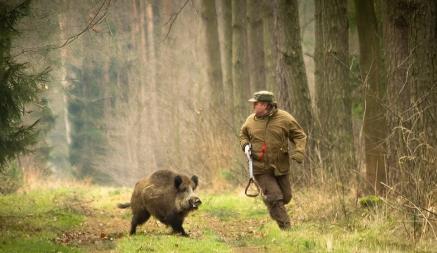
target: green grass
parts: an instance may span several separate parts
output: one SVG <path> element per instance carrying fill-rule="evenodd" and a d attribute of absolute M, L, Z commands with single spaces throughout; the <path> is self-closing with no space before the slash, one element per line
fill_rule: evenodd
<path fill-rule="evenodd" d="M 268 215 L 263 203 L 259 198 L 248 198 L 240 196 L 228 194 L 223 195 L 218 195 L 202 196 L 201 198 L 203 203 L 201 207 L 202 211 L 219 218 L 222 220 L 227 220 L 243 218 L 257 218 L 262 217 Z"/>
<path fill-rule="evenodd" d="M 54 240 L 59 233 L 68 230 L 81 223 L 84 219 L 83 215 L 75 208 L 74 204 L 79 203 L 77 197 L 77 192 L 66 189 L 49 190 L 47 189 L 42 189 L 28 193 L 19 193 L 2 196 L 0 196 L 0 232 L 2 236 L 0 238 L 0 252 L 80 252 L 78 249 L 55 244 Z"/>
<path fill-rule="evenodd" d="M 117 245 L 117 252 L 161 252 L 165 253 L 170 252 L 215 252 L 219 253 L 226 252 L 231 252 L 231 247 L 224 242 L 212 231 L 205 231 L 201 237 L 195 239 L 165 234 L 166 235 L 161 235 L 157 234 L 153 235 L 138 235 L 130 237 L 126 237 L 120 240 Z"/>
<path fill-rule="evenodd" d="M 352 201 L 347 202 L 349 214 L 347 219 L 342 216 L 335 198 L 330 198 L 326 191 L 310 190 L 296 193 L 294 198 L 287 208 L 293 221 L 293 228 L 289 231 L 281 231 L 269 217 L 267 210 L 260 198 L 250 198 L 232 193 L 203 195 L 200 209 L 187 217 L 184 226 L 191 237 L 187 238 L 171 234 L 169 229 L 152 219 L 139 228 L 136 236 L 127 236 L 131 211 L 114 208 L 117 203 L 129 201 L 132 188 L 115 188 L 80 185 L 76 187 L 49 189 L 40 189 L 24 193 L 0 196 L 0 252 L 160 252 L 322 252 L 437 252 L 437 246 L 435 238 L 424 239 L 414 243 L 405 231 L 412 230 L 405 224 L 404 217 L 394 212 L 389 212 L 384 208 L 363 208 L 355 206 Z M 67 245 L 57 244 L 56 236 L 81 229 L 98 239 L 98 244 L 73 241 Z M 113 234 L 114 238 L 110 240 L 99 239 L 104 227 L 105 234 Z M 92 229 L 88 224 L 95 224 Z M 87 225 L 77 226 L 82 223 Z"/>
<path fill-rule="evenodd" d="M 56 244 L 52 242 L 46 238 L 39 239 L 35 238 L 21 238 L 19 239 L 15 239 L 7 241 L 0 241 L 0 252 L 10 253 L 14 252 L 15 253 L 47 253 L 51 252 L 56 253 L 60 252 L 65 253 L 69 253 L 84 252 L 77 248 L 69 247 L 61 245 Z"/>

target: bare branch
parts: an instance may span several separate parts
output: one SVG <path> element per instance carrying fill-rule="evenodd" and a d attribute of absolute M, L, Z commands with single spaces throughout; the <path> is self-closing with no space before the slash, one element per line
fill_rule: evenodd
<path fill-rule="evenodd" d="M 178 11 L 174 13 L 169 17 L 168 21 L 164 23 L 164 26 L 169 24 L 169 27 L 165 37 L 164 40 L 168 39 L 169 35 L 174 24 L 179 15 L 188 3 L 191 0 L 186 0 L 182 6 Z"/>
<path fill-rule="evenodd" d="M 101 23 L 105 20 L 107 14 L 112 0 L 102 0 L 102 2 L 99 6 L 95 15 L 89 20 L 87 25 L 83 30 L 76 34 L 71 36 L 67 39 L 63 43 L 59 45 L 51 44 L 39 47 L 22 49 L 21 52 L 14 56 L 12 57 L 16 57 L 26 53 L 36 53 L 43 50 L 48 51 L 62 48 L 68 45 L 78 38 L 86 32 L 92 29 L 97 25 Z"/>

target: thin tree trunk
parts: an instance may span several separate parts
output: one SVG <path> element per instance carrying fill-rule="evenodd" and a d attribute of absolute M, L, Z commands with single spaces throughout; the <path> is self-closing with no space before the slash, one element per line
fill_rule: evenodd
<path fill-rule="evenodd" d="M 240 126 L 247 116 L 249 105 L 247 101 L 250 95 L 250 91 L 249 78 L 247 68 L 247 64 L 246 37 L 244 17 L 245 17 L 245 1 L 233 0 L 232 3 L 232 25 L 233 29 L 232 34 L 232 66 L 233 88 L 234 100 L 235 122 L 237 126 Z"/>
<path fill-rule="evenodd" d="M 214 0 L 200 0 L 201 14 L 202 20 L 204 25 L 206 40 L 206 45 L 205 45 L 207 65 L 206 67 L 207 71 L 207 75 L 209 87 L 210 109 L 215 110 L 219 110 L 224 100 L 223 84 L 223 80 L 221 66 L 221 60 L 219 48 L 220 48 L 219 41 L 217 19 L 216 9 Z M 214 118 L 218 118 L 222 113 L 218 112 Z"/>
<path fill-rule="evenodd" d="M 137 124 L 135 124 L 137 132 L 136 140 L 137 164 L 137 170 L 146 173 L 145 169 L 148 153 L 145 152 L 147 148 L 148 136 L 146 136 L 145 131 L 144 121 L 148 118 L 145 112 L 147 107 L 146 106 L 146 74 L 144 70 L 138 67 L 137 93 L 135 94 L 137 97 L 137 113 L 136 118 Z M 134 34 L 132 34 L 139 54 L 138 60 L 141 66 L 146 67 L 147 65 L 147 61 L 145 25 L 145 9 L 142 1 L 132 0 L 132 10 L 135 21 L 134 25 Z"/>
<path fill-rule="evenodd" d="M 266 89 L 265 69 L 264 62 L 264 56 L 263 33 L 262 12 L 261 7 L 262 1 L 258 0 L 246 0 L 247 12 L 247 17 L 248 25 L 247 23 L 248 55 L 249 59 L 248 63 L 249 69 L 249 76 L 251 91 L 253 92 Z"/>
<path fill-rule="evenodd" d="M 217 2 L 218 8 L 218 21 L 220 29 L 222 36 L 221 35 L 222 42 L 220 46 L 222 64 L 225 101 L 227 114 L 231 119 L 234 114 L 233 109 L 233 98 L 232 75 L 232 4 L 231 0 L 222 0 Z"/>
<path fill-rule="evenodd" d="M 371 189 L 376 193 L 382 193 L 384 189 L 381 183 L 386 183 L 385 158 L 385 148 L 386 128 L 384 100 L 385 94 L 385 83 L 382 68 L 383 70 L 382 53 L 380 39 L 378 32 L 373 0 L 355 0 L 357 20 L 357 25 L 360 44 L 360 61 L 361 73 L 365 94 L 365 106 L 363 131 L 365 146 L 366 180 Z"/>
<path fill-rule="evenodd" d="M 63 92 L 63 104 L 64 108 L 63 113 L 63 117 L 65 128 L 65 135 L 67 144 L 70 145 L 71 143 L 71 128 L 68 115 L 68 98 L 66 93 L 67 92 Z M 68 53 L 67 51 L 68 47 L 63 47 L 60 49 L 61 71 L 61 80 L 62 86 L 64 90 L 65 91 L 68 89 L 68 82 L 66 65 L 66 61 Z M 66 26 L 65 28 L 66 21 L 64 15 L 60 14 L 59 15 L 59 21 L 60 37 L 61 41 L 66 41 L 67 37 L 65 33 L 66 33 Z"/>
<path fill-rule="evenodd" d="M 269 0 L 263 0 L 263 33 L 264 55 L 265 74 L 266 84 L 266 89 L 273 92 L 273 93 L 278 94 L 278 89 L 276 81 L 276 71 L 277 55 L 276 44 L 274 33 L 273 1 Z"/>
<path fill-rule="evenodd" d="M 149 108 L 158 108 L 158 89 L 156 79 L 157 72 L 156 67 L 157 63 L 156 54 L 155 41 L 154 14 L 153 9 L 152 0 L 147 0 L 145 7 L 145 15 L 146 23 L 144 29 L 146 29 L 147 43 L 147 60 L 148 60 L 146 69 L 148 74 L 148 96 L 150 99 L 149 104 Z M 162 166 L 163 159 L 157 159 L 161 151 L 161 146 L 162 142 L 157 138 L 158 134 L 158 114 L 158 110 L 153 109 L 148 112 L 150 116 L 149 128 L 150 130 L 147 137 L 149 140 L 149 145 L 154 148 L 149 148 L 151 157 L 150 162 L 152 168 L 158 168 Z"/>
<path fill-rule="evenodd" d="M 170 19 L 180 7 L 180 5 L 175 5 L 173 0 L 164 0 L 159 2 L 161 6 L 160 11 L 161 21 L 162 19 L 160 42 L 161 42 L 160 59 L 158 62 L 159 80 L 161 90 L 164 95 L 164 99 L 162 105 L 166 105 L 162 109 L 162 113 L 164 118 L 163 125 L 166 121 L 168 126 L 160 130 L 165 129 L 168 137 L 165 141 L 166 145 L 165 150 L 166 154 L 171 154 L 171 157 L 167 157 L 167 166 L 172 167 L 180 167 L 184 160 L 184 150 L 181 136 L 183 136 L 182 131 L 183 124 L 180 119 L 181 112 L 184 104 L 183 100 L 178 98 L 182 92 L 181 86 L 178 82 L 174 82 L 178 70 L 175 68 L 168 68 L 166 59 L 177 59 L 177 49 L 178 45 L 177 37 L 175 31 L 169 33 Z M 169 99 L 173 100 L 170 103 Z"/>

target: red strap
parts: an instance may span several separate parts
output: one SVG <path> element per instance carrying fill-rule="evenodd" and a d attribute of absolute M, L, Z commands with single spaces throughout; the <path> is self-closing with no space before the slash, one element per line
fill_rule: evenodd
<path fill-rule="evenodd" d="M 266 143 L 263 143 L 261 150 L 261 152 L 259 156 L 259 160 L 262 161 L 265 153 L 266 153 L 266 149 L 267 149 Z"/>

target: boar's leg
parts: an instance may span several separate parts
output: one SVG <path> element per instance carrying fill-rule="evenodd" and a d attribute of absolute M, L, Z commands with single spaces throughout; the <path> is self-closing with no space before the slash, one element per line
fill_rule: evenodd
<path fill-rule="evenodd" d="M 134 214 L 132 218 L 131 224 L 130 235 L 135 234 L 136 232 L 136 228 L 137 226 L 142 224 L 146 222 L 150 217 L 150 213 L 146 211 L 145 211 L 138 214 Z"/>
<path fill-rule="evenodd" d="M 184 218 L 177 215 L 172 215 L 174 216 L 169 217 L 168 222 L 169 224 L 172 228 L 174 233 L 178 233 L 182 235 L 183 236 L 188 236 L 188 234 L 187 234 L 182 226 Z"/>

